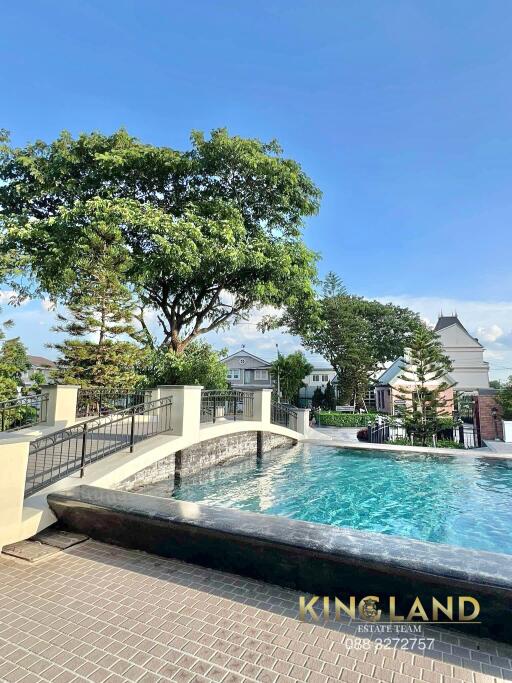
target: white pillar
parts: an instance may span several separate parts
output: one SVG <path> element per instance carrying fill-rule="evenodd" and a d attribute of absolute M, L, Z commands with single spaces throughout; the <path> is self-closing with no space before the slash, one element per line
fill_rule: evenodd
<path fill-rule="evenodd" d="M 296 431 L 302 435 L 306 436 L 309 430 L 309 426 L 310 418 L 309 414 L 310 412 L 309 408 L 304 409 L 297 409 L 297 426 Z"/>
<path fill-rule="evenodd" d="M 158 387 L 154 388 L 153 388 L 149 391 L 151 391 L 150 401 L 155 401 L 160 399 L 161 398 L 160 393 L 160 388 Z"/>
<path fill-rule="evenodd" d="M 158 385 L 160 399 L 172 397 L 171 420 L 173 435 L 186 437 L 195 441 L 198 439 L 200 426 L 200 416 L 201 394 L 202 386 L 190 385 L 175 386 L 171 385 Z"/>
<path fill-rule="evenodd" d="M 271 422 L 271 405 L 272 389 L 263 388 L 261 389 L 256 389 L 252 390 L 254 398 L 253 399 L 253 420 L 261 422 L 265 425 L 269 425 Z"/>
<path fill-rule="evenodd" d="M 3 437 L 0 441 L 0 550 L 5 545 L 17 541 L 22 518 L 24 495 L 30 441 L 25 437 Z"/>
<path fill-rule="evenodd" d="M 47 424 L 59 428 L 64 428 L 77 422 L 76 414 L 78 389 L 81 388 L 77 385 L 64 385 L 53 384 L 41 386 L 41 391 L 48 394 L 47 419 Z"/>

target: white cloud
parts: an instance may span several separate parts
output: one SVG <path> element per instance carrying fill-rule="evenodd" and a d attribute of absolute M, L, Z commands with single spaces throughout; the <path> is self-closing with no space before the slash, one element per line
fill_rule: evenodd
<path fill-rule="evenodd" d="M 482 341 L 489 342 L 495 342 L 499 338 L 503 336 L 504 332 L 499 325 L 494 324 L 489 327 L 481 327 L 481 326 L 477 328 L 477 333 L 479 337 Z"/>
<path fill-rule="evenodd" d="M 50 312 L 55 310 L 55 304 L 49 299 L 44 298 L 46 299 L 42 299 L 40 303 L 43 310 Z"/>

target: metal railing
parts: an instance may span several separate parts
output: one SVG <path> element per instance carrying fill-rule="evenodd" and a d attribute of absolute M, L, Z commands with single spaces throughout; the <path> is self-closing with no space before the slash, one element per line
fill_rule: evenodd
<path fill-rule="evenodd" d="M 138 405 L 151 400 L 151 390 L 140 390 L 98 387 L 90 387 L 78 390 L 77 401 L 76 417 L 102 416 Z"/>
<path fill-rule="evenodd" d="M 43 423 L 47 421 L 49 395 L 46 393 L 43 394 L 33 395 L 23 397 L 16 399 L 0 402 L 0 431 L 3 432 L 19 430 L 27 427 Z"/>
<path fill-rule="evenodd" d="M 30 446 L 25 489 L 25 497 L 74 472 L 80 471 L 80 476 L 83 476 L 85 466 L 109 455 L 127 448 L 132 452 L 136 443 L 163 432 L 171 430 L 172 397 L 144 403 L 101 417 L 93 418 L 68 428 L 63 429 L 31 442 Z"/>
<path fill-rule="evenodd" d="M 253 409 L 254 393 L 241 390 L 202 390 L 201 395 L 200 419 L 201 423 L 214 423 L 219 419 L 230 419 L 235 420 L 241 418 L 253 418 Z"/>
<path fill-rule="evenodd" d="M 418 438 L 411 432 L 406 429 L 399 419 L 390 420 L 382 417 L 378 420 L 368 424 L 368 442 L 381 444 L 390 442 L 391 443 L 397 439 L 406 440 L 412 445 L 421 445 Z M 454 448 L 459 444 L 468 449 L 481 447 L 481 442 L 478 432 L 474 425 L 465 424 L 461 419 L 457 424 L 439 429 L 436 435 L 436 441 L 441 440 L 454 443 Z"/>
<path fill-rule="evenodd" d="M 297 410 L 290 406 L 276 402 L 272 402 L 271 407 L 271 423 L 283 426 L 296 431 L 297 427 Z"/>

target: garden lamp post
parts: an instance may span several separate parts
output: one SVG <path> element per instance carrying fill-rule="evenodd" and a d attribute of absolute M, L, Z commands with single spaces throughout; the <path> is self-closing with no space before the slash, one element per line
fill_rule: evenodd
<path fill-rule="evenodd" d="M 491 410 L 491 414 L 493 418 L 494 422 L 495 434 L 495 440 L 498 440 L 498 427 L 497 423 L 498 411 L 496 407 L 497 406 L 493 406 Z"/>

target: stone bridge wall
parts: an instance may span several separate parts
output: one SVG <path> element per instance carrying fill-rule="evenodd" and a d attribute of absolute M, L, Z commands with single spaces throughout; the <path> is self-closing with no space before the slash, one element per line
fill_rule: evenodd
<path fill-rule="evenodd" d="M 120 490 L 129 490 L 134 491 L 143 486 L 169 479 L 174 480 L 189 476 L 227 461 L 257 455 L 258 432 L 240 432 L 207 440 L 176 452 L 144 469 L 119 484 L 116 488 Z M 276 448 L 285 447 L 291 447 L 297 443 L 294 439 L 281 435 L 263 432 L 262 452 L 267 452 Z"/>

